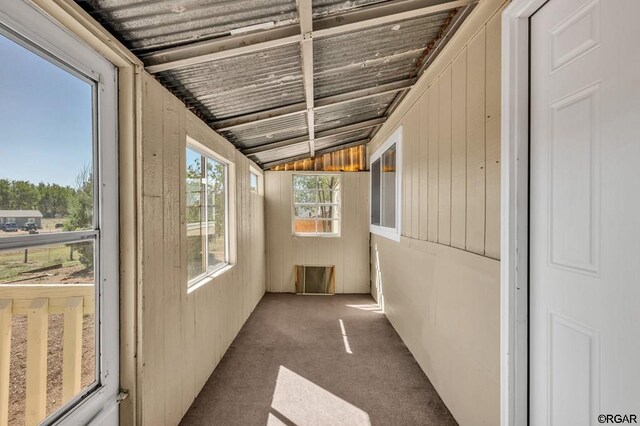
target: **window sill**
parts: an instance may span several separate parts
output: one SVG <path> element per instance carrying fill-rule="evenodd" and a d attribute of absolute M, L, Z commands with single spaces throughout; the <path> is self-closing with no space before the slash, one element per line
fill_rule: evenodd
<path fill-rule="evenodd" d="M 330 233 L 324 234 L 306 234 L 294 233 L 293 235 L 294 237 L 307 238 L 340 238 L 341 234 L 337 233 L 333 233 L 329 234 Z"/>
<path fill-rule="evenodd" d="M 212 272 L 195 279 L 194 281 L 188 284 L 187 294 L 189 294 L 204 286 L 212 281 L 221 275 L 232 269 L 236 265 L 232 264 L 226 264 Z"/>
<path fill-rule="evenodd" d="M 394 228 L 388 228 L 371 225 L 370 228 L 371 233 L 400 243 L 400 233 Z"/>

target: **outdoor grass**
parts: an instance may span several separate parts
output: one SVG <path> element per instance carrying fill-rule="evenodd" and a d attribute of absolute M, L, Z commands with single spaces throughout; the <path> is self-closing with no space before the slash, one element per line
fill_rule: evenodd
<path fill-rule="evenodd" d="M 25 253 L 25 249 L 5 251 L 0 252 L 0 281 L 6 281 L 19 275 L 24 272 L 34 269 L 57 264 L 63 264 L 63 266 L 73 266 L 69 263 L 71 260 L 70 254 L 71 248 L 63 245 L 57 245 L 56 246 L 29 248 L 27 251 L 27 263 L 24 263 Z"/>

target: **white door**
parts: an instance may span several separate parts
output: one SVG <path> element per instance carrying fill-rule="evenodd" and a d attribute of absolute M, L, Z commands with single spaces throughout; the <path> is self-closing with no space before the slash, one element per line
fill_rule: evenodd
<path fill-rule="evenodd" d="M 535 425 L 598 425 L 598 415 L 634 414 L 640 422 L 640 23 L 640 0 L 550 0 L 532 16 L 531 22 L 530 289 L 530 424 Z"/>

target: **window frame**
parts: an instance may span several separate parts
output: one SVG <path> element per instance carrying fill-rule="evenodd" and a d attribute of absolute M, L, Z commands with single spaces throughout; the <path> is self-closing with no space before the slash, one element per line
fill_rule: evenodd
<path fill-rule="evenodd" d="M 189 294 L 207 283 L 212 279 L 223 274 L 234 266 L 234 257 L 232 254 L 233 247 L 232 240 L 235 234 L 232 228 L 232 224 L 231 215 L 235 213 L 231 204 L 232 198 L 232 187 L 234 183 L 232 176 L 234 172 L 234 163 L 207 147 L 190 136 L 187 136 L 185 151 L 189 149 L 199 154 L 204 157 L 217 161 L 225 166 L 225 242 L 225 262 L 221 264 L 213 270 L 208 271 L 208 256 L 203 255 L 203 259 L 207 259 L 204 265 L 204 272 L 190 279 L 187 277 L 187 291 Z M 182 174 L 185 185 L 183 193 L 186 194 L 186 161 L 184 161 L 185 173 Z M 208 232 L 204 237 L 206 246 L 208 247 Z M 185 220 L 184 232 L 186 232 L 189 221 Z M 207 197 L 205 193 L 204 198 L 206 202 Z M 186 212 L 186 199 L 184 209 Z M 203 249 L 203 253 L 209 252 Z M 207 210 L 205 204 L 204 209 Z"/>
<path fill-rule="evenodd" d="M 291 215 L 290 213 L 292 234 L 294 237 L 313 238 L 341 238 L 343 212 L 342 209 L 343 204 L 342 201 L 342 173 L 303 172 L 296 172 L 291 174 Z M 296 216 L 295 213 L 295 207 L 302 205 L 310 205 L 319 206 L 324 204 L 322 203 L 296 203 L 295 200 L 295 189 L 294 184 L 295 180 L 295 176 L 332 176 L 338 178 L 339 187 L 337 191 L 340 195 L 340 199 L 339 203 L 329 203 L 329 205 L 338 205 L 338 219 L 326 219 L 337 222 L 339 231 L 330 233 L 317 233 L 317 225 L 319 218 L 315 217 L 316 228 L 316 232 L 312 233 L 304 233 L 296 232 L 295 227 Z"/>
<path fill-rule="evenodd" d="M 396 148 L 396 178 L 395 187 L 396 191 L 395 224 L 394 228 L 373 224 L 371 214 L 369 220 L 371 233 L 377 235 L 399 242 L 401 238 L 402 222 L 402 163 L 403 127 L 399 126 L 375 152 L 370 157 L 370 165 L 373 165 L 375 161 L 380 160 L 382 163 L 382 158 L 386 151 L 395 144 Z M 370 196 L 370 200 L 373 200 L 373 174 L 370 174 L 369 184 Z M 380 179 L 380 212 L 382 212 L 382 205 L 383 201 L 382 190 L 382 179 Z M 380 167 L 380 172 L 382 177 L 382 167 Z"/>
<path fill-rule="evenodd" d="M 109 416 L 118 409 L 116 400 L 119 393 L 119 216 L 118 183 L 117 71 L 115 66 L 91 48 L 75 37 L 32 4 L 17 0 L 5 0 L 0 7 L 0 34 L 56 66 L 91 84 L 93 88 L 93 172 L 94 180 L 93 228 L 89 230 L 18 236 L 0 239 L 0 250 L 4 251 L 86 241 L 94 241 L 95 312 L 95 355 L 96 381 L 84 389 L 46 418 L 40 424 L 47 425 L 64 421 L 74 424 L 86 424 L 98 416 Z"/>

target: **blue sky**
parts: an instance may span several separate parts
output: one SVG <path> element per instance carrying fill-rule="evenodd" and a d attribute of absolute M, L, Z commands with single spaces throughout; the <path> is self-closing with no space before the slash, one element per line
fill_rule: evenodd
<path fill-rule="evenodd" d="M 36 183 L 40 182 L 74 186 L 76 177 L 85 165 L 91 165 L 92 149 L 92 89 L 91 85 L 19 45 L 0 35 L 0 179 L 24 180 Z"/>

